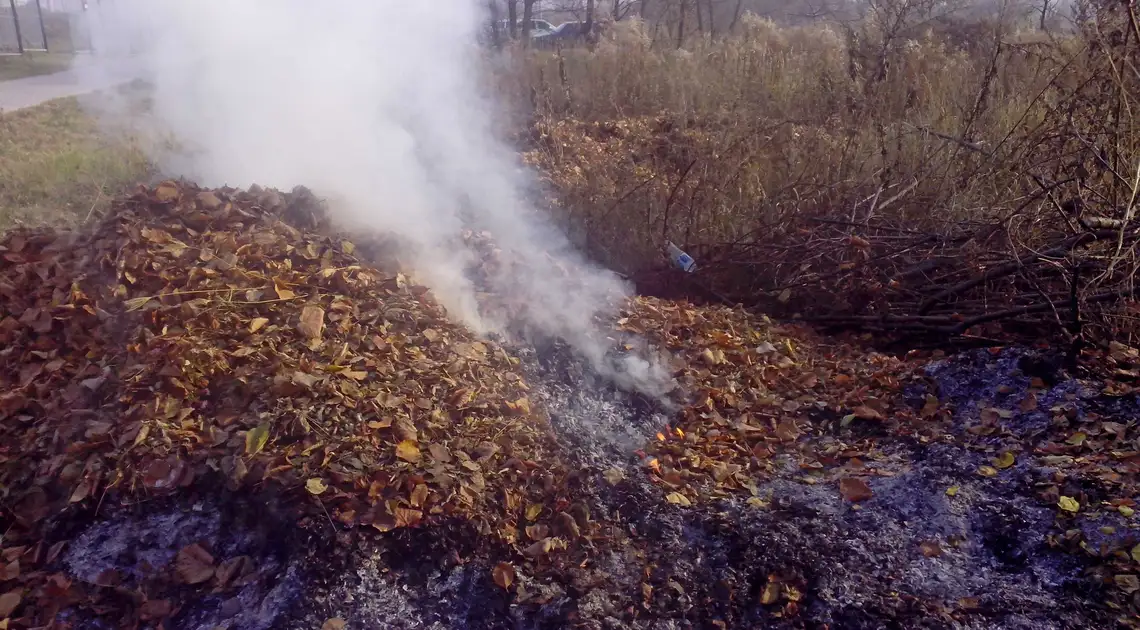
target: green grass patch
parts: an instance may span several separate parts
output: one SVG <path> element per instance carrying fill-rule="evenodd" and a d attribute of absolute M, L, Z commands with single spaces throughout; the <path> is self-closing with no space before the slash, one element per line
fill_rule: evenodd
<path fill-rule="evenodd" d="M 135 183 L 148 178 L 153 168 L 132 138 L 125 134 L 107 133 L 82 108 L 76 98 L 66 98 L 0 116 L 0 230 L 17 225 L 75 225 L 99 214 L 106 209 L 110 199 Z"/>
<path fill-rule="evenodd" d="M 59 53 L 26 53 L 22 55 L 0 56 L 0 81 L 12 80 L 66 71 L 70 66 L 73 56 L 69 54 Z"/>

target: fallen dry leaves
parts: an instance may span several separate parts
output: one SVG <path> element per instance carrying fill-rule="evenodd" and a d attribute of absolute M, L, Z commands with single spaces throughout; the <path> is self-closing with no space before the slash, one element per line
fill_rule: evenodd
<path fill-rule="evenodd" d="M 388 531 L 446 517 L 462 517 L 484 533 L 515 542 L 522 506 L 553 501 L 562 473 L 544 417 L 532 411 L 515 357 L 451 321 L 429 293 L 395 268 L 382 270 L 357 257 L 355 243 L 316 230 L 320 209 L 305 206 L 305 196 L 258 189 L 206 191 L 168 181 L 118 202 L 111 216 L 93 229 L 75 233 L 18 229 L 0 239 L 0 498 L 14 509 L 25 540 L 34 547 L 38 526 L 67 506 L 174 492 L 207 477 L 221 477 L 233 490 L 275 484 L 321 505 L 317 513 L 340 524 Z M 204 584 L 220 569 L 206 549 L 194 546 L 179 553 L 175 568 L 182 583 Z M 12 589 L 0 602 L 13 609 L 28 598 L 45 603 L 55 596 L 40 573 L 32 594 Z M 12 531 L 4 543 L 22 540 Z"/>
<path fill-rule="evenodd" d="M 0 239 L 0 495 L 13 508 L 17 526 L 5 539 L 0 619 L 36 606 L 18 627 L 27 627 L 80 595 L 67 577 L 42 570 L 61 553 L 37 538 L 38 526 L 68 506 L 176 492 L 210 476 L 223 479 L 232 489 L 283 486 L 337 525 L 371 527 L 383 532 L 459 517 L 516 548 L 519 561 L 539 563 L 592 535 L 595 525 L 559 482 L 566 474 L 541 409 L 533 408 L 514 356 L 448 320 L 443 309 L 400 269 L 357 257 L 357 244 L 317 230 L 320 212 L 292 196 L 258 189 L 206 191 L 170 182 L 120 201 L 109 219 L 82 234 L 26 229 Z M 636 297 L 613 324 L 616 331 L 643 335 L 671 354 L 674 374 L 686 399 L 679 414 L 639 453 L 663 500 L 683 510 L 712 499 L 741 495 L 757 510 L 768 506 L 757 485 L 773 473 L 777 456 L 792 457 L 804 483 L 825 484 L 853 504 L 873 498 L 871 479 L 891 473 L 877 462 L 876 435 L 902 436 L 923 442 L 945 439 L 952 411 L 932 395 L 917 409 L 900 401 L 902 386 L 915 377 L 916 362 L 867 351 L 855 344 L 825 342 L 802 328 L 777 324 L 739 310 Z M 1077 418 L 1070 406 L 1041 409 L 1038 385 L 1012 409 L 980 408 L 964 439 L 988 457 L 979 475 L 997 477 L 1029 459 L 1100 481 L 1114 496 L 1097 504 L 1047 488 L 1042 495 L 1065 519 L 1097 508 L 1132 517 L 1134 480 L 1140 457 L 1127 443 L 1136 439 L 1135 426 L 1105 418 Z M 170 569 L 183 584 L 225 588 L 256 569 L 244 558 L 218 558 L 200 545 L 183 548 Z M 1029 453 L 1001 425 L 1018 413 L 1050 413 L 1062 435 Z M 803 594 L 800 587 L 771 578 L 760 599 L 793 614 Z M 1120 590 L 1131 592 L 1140 562 L 1126 550 L 1111 556 Z M 139 605 L 138 618 L 156 621 L 178 606 L 156 598 Z M 491 571 L 495 583 L 507 590 L 518 580 L 514 565 L 501 563 Z M 1116 358 L 1126 376 L 1140 360 L 1119 347 Z M 622 484 L 627 474 L 617 467 L 601 473 L 610 485 Z M 496 264 L 494 247 L 483 238 L 477 245 L 487 264 Z M 942 548 L 928 540 L 915 552 L 936 559 Z"/>

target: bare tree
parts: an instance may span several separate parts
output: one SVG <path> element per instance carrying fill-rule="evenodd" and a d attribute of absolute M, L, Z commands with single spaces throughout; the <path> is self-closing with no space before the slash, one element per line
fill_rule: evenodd
<path fill-rule="evenodd" d="M 1054 3 L 1050 0 L 1040 0 L 1039 11 L 1039 26 L 1040 30 L 1044 31 L 1048 30 L 1048 22 L 1055 10 Z"/>
<path fill-rule="evenodd" d="M 734 30 L 740 19 L 742 15 L 743 11 L 744 4 L 744 0 L 737 0 L 732 20 L 728 28 L 729 32 L 730 31 Z"/>
<path fill-rule="evenodd" d="M 517 0 L 507 0 L 508 18 L 508 25 L 509 35 L 512 40 L 516 39 L 518 35 L 517 28 L 518 19 L 517 4 Z"/>
<path fill-rule="evenodd" d="M 585 16 L 583 32 L 588 35 L 593 32 L 595 11 L 595 0 L 586 0 Z"/>
<path fill-rule="evenodd" d="M 688 0 L 680 0 L 679 7 L 679 11 L 676 46 L 680 50 L 683 45 L 685 29 L 685 19 L 688 8 Z"/>
<path fill-rule="evenodd" d="M 523 0 L 522 39 L 524 48 L 529 47 L 531 38 L 531 22 L 533 15 L 533 10 L 536 0 Z"/>

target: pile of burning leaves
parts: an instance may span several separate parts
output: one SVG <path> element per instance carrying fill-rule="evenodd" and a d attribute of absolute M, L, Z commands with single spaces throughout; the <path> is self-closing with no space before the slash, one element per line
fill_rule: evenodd
<path fill-rule="evenodd" d="M 977 479 L 998 481 L 1028 467 L 1051 472 L 1034 487 L 1057 515 L 1055 546 L 1095 557 L 1122 610 L 1139 590 L 1140 547 L 1129 534 L 1095 546 L 1083 528 L 1133 528 L 1140 428 L 1105 402 L 1099 412 L 1027 365 L 1006 366 L 998 352 L 991 362 L 1018 376 L 987 390 L 985 404 L 967 404 L 925 367 L 932 356 L 888 356 L 729 308 L 634 297 L 612 323 L 614 339 L 640 335 L 670 354 L 682 402 L 670 423 L 614 468 L 594 470 L 575 460 L 526 381 L 519 355 L 448 320 L 445 311 L 395 263 L 331 233 L 320 202 L 306 191 L 206 189 L 169 181 L 119 201 L 108 219 L 82 231 L 17 230 L 0 239 L 0 493 L 5 531 L 0 547 L 0 628 L 47 626 L 62 609 L 121 607 L 130 623 L 163 620 L 176 608 L 177 590 L 192 586 L 224 592 L 256 571 L 246 560 L 192 544 L 142 588 L 102 574 L 91 583 L 57 571 L 68 538 L 45 531 L 67 514 L 96 515 L 105 502 L 136 504 L 203 487 L 250 493 L 271 489 L 304 509 L 299 519 L 389 533 L 460 520 L 500 551 L 489 579 L 522 602 L 522 578 L 560 567 L 581 574 L 602 548 L 634 550 L 638 555 L 668 554 L 619 521 L 591 517 L 592 482 L 626 493 L 636 484 L 670 510 L 686 513 L 737 501 L 756 511 L 773 507 L 765 482 L 778 477 L 830 489 L 855 509 L 874 497 L 876 481 L 914 466 L 903 445 L 955 444 L 985 457 Z M 813 595 L 807 581 L 769 577 L 753 602 L 791 620 Z M 1111 357 L 1122 374 L 1140 366 L 1140 352 L 1121 347 Z M 467 244 L 489 259 L 497 252 L 488 235 L 472 234 Z M 653 586 L 641 585 L 648 609 Z M 942 553 L 934 542 L 921 553 Z"/>
<path fill-rule="evenodd" d="M 113 214 L 94 229 L 77 232 L 16 230 L 0 242 L 0 493 L 9 526 L 2 544 L 7 595 L 0 596 L 0 619 L 20 617 L 30 625 L 51 620 L 58 609 L 85 597 L 65 576 L 27 570 L 55 560 L 61 548 L 43 549 L 41 525 L 64 511 L 96 507 L 109 497 L 125 501 L 153 498 L 211 479 L 234 490 L 272 486 L 297 495 L 324 519 L 386 531 L 455 516 L 476 524 L 481 533 L 515 538 L 509 525 L 518 511 L 536 516 L 562 476 L 544 420 L 532 411 L 514 357 L 449 320 L 428 292 L 396 270 L 382 271 L 357 259 L 353 242 L 296 229 L 320 225 L 322 208 L 308 192 L 204 190 L 168 181 L 119 202 Z M 209 553 L 191 550 L 184 564 L 203 570 L 174 571 L 173 582 L 197 583 L 215 578 Z"/>

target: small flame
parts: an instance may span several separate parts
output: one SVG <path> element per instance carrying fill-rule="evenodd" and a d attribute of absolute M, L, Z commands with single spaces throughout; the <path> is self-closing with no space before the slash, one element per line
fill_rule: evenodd
<path fill-rule="evenodd" d="M 655 472 L 659 473 L 661 472 L 660 467 L 659 461 L 655 458 L 649 461 L 647 465 Z"/>
<path fill-rule="evenodd" d="M 658 432 L 656 436 L 658 440 L 663 442 L 667 439 L 664 433 Z"/>
<path fill-rule="evenodd" d="M 682 429 L 678 428 L 674 429 L 679 438 L 683 439 L 685 438 L 685 434 Z"/>

